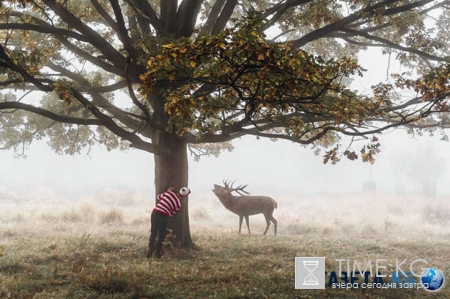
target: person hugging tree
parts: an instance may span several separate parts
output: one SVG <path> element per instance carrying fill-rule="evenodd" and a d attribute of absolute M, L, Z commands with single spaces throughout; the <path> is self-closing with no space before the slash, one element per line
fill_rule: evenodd
<path fill-rule="evenodd" d="M 182 187 L 177 194 L 173 191 L 174 187 L 169 187 L 165 192 L 158 195 L 157 198 L 157 203 L 151 214 L 151 232 L 149 240 L 149 249 L 147 255 L 148 258 L 153 257 L 152 256 L 156 248 L 156 258 L 161 258 L 162 254 L 162 244 L 165 238 L 166 234 L 168 219 L 169 217 L 173 217 L 178 211 L 181 207 L 181 202 L 180 198 L 184 198 L 188 196 L 191 192 L 188 187 Z M 158 234 L 158 241 L 155 249 L 155 241 Z"/>

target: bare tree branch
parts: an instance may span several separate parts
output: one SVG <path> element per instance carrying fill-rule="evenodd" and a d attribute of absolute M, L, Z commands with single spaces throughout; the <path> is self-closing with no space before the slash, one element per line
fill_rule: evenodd
<path fill-rule="evenodd" d="M 113 9 L 116 19 L 117 27 L 117 33 L 122 43 L 124 48 L 128 53 L 130 58 L 134 61 L 139 61 L 140 56 L 137 50 L 133 45 L 133 43 L 128 33 L 123 15 L 122 14 L 122 9 L 118 1 L 119 0 L 109 0 Z M 124 72 L 126 68 L 127 73 L 131 67 L 132 68 L 135 66 L 130 65 L 128 57 Z"/>
<path fill-rule="evenodd" d="M 273 14 L 275 14 L 274 15 L 266 25 L 266 28 L 269 28 L 275 24 L 284 14 L 288 9 L 308 3 L 313 2 L 313 0 L 286 0 L 288 1 L 281 2 L 266 10 L 264 14 L 263 15 L 267 17 Z"/>
<path fill-rule="evenodd" d="M 84 35 L 89 39 L 91 44 L 97 48 L 105 57 L 109 61 L 118 68 L 124 70 L 126 65 L 126 61 L 125 57 L 98 33 L 94 30 L 85 24 L 79 19 L 55 0 L 43 0 L 44 3 L 50 8 L 65 22 L 70 25 Z"/>
<path fill-rule="evenodd" d="M 413 53 L 430 60 L 439 61 L 443 62 L 448 61 L 448 58 L 444 58 L 424 52 L 414 48 L 410 47 L 405 47 L 397 44 L 386 39 L 356 30 L 344 28 L 340 31 L 347 33 L 345 37 L 354 36 L 361 36 L 369 40 L 376 41 L 382 46 L 391 48 L 406 52 Z M 335 37 L 339 37 L 339 34 L 334 34 Z M 376 46 L 376 44 L 371 44 L 371 46 Z"/>
<path fill-rule="evenodd" d="M 165 31 L 161 21 L 158 17 L 156 13 L 153 9 L 149 2 L 150 1 L 129 0 L 125 0 L 136 12 L 144 18 L 149 21 L 150 25 L 151 24 L 158 34 L 163 34 L 164 32 Z"/>
<path fill-rule="evenodd" d="M 71 51 L 78 56 L 86 60 L 108 72 L 115 74 L 119 76 L 123 76 L 124 74 L 123 70 L 122 70 L 111 64 L 103 60 L 104 57 L 102 56 L 95 57 L 86 51 L 83 50 L 73 44 L 68 40 L 62 37 L 56 36 L 54 37 L 61 42 L 69 51 Z"/>
<path fill-rule="evenodd" d="M 192 35 L 201 6 L 203 0 L 183 0 L 178 9 L 177 16 L 177 36 L 182 36 L 187 37 Z"/>
<path fill-rule="evenodd" d="M 118 26 L 116 22 L 114 20 L 108 13 L 101 5 L 97 0 L 90 0 L 92 4 L 99 14 L 114 31 L 118 32 Z"/>
<path fill-rule="evenodd" d="M 18 66 L 9 56 L 5 51 L 5 50 L 1 44 L 0 47 L 0 66 L 7 68 L 21 75 L 24 79 L 24 81 L 28 82 L 34 85 L 44 92 L 52 91 L 52 87 L 46 84 L 44 84 L 42 80 L 37 79 L 26 70 Z"/>
<path fill-rule="evenodd" d="M 17 30 L 32 31 L 49 34 L 70 37 L 80 41 L 89 42 L 89 39 L 84 36 L 73 31 L 68 30 L 49 26 L 42 26 L 26 23 L 14 23 L 8 22 L 10 23 L 0 23 L 0 30 Z M 22 15 L 25 16 L 27 15 Z"/>
<path fill-rule="evenodd" d="M 171 33 L 175 32 L 176 25 L 176 21 L 177 5 L 178 0 L 160 0 L 160 10 L 161 8 L 160 18 L 162 26 L 164 29 L 164 33 Z"/>
<path fill-rule="evenodd" d="M 102 125 L 101 121 L 97 119 L 81 118 L 70 117 L 54 113 L 45 109 L 39 108 L 25 103 L 8 101 L 6 102 L 0 102 L 0 110 L 6 110 L 15 109 L 27 111 L 53 120 L 59 122 L 70 124 L 85 125 L 93 125 L 98 126 Z"/>
<path fill-rule="evenodd" d="M 237 0 L 227 0 L 227 1 L 221 12 L 214 25 L 211 31 L 211 34 L 216 34 L 224 29 L 230 18 L 237 4 Z"/>
<path fill-rule="evenodd" d="M 132 114 L 121 109 L 111 103 L 106 99 L 99 93 L 95 92 L 95 87 L 92 86 L 88 80 L 81 75 L 71 72 L 66 69 L 53 64 L 50 64 L 49 66 L 63 75 L 68 78 L 70 78 L 79 85 L 79 92 L 88 92 L 93 98 L 93 102 L 91 103 L 105 110 L 122 123 L 127 126 L 136 130 L 138 128 L 142 127 L 142 122 L 143 118 L 137 115 Z M 144 115 L 148 115 L 148 110 L 145 106 L 141 104 L 141 108 Z M 128 86 L 127 82 L 125 87 Z"/>
<path fill-rule="evenodd" d="M 168 148 L 163 146 L 150 143 L 143 140 L 133 133 L 127 131 L 116 124 L 112 118 L 105 114 L 101 112 L 99 108 L 93 104 L 74 88 L 71 88 L 72 93 L 77 100 L 97 118 L 99 119 L 103 126 L 107 127 L 111 132 L 120 137 L 130 142 L 133 147 L 153 153 L 157 155 L 171 155 L 172 151 Z"/>
<path fill-rule="evenodd" d="M 94 56 L 76 46 L 67 39 L 67 37 L 71 37 L 78 41 L 87 42 L 91 41 L 85 36 L 77 33 L 73 31 L 55 27 L 36 17 L 18 12 L 12 12 L 11 15 L 17 17 L 21 19 L 29 19 L 37 25 L 32 24 L 12 23 L 0 24 L 0 26 L 4 26 L 5 29 L 9 28 L 15 29 L 16 26 L 18 30 L 22 26 L 22 30 L 34 31 L 42 33 L 47 33 L 51 34 L 54 38 L 60 41 L 64 46 L 75 54 L 101 68 L 116 75 L 123 76 L 123 70 L 119 69 L 113 65 L 106 62 L 104 60 Z"/>
<path fill-rule="evenodd" d="M 321 28 L 314 30 L 298 39 L 291 41 L 294 46 L 299 48 L 305 45 L 310 42 L 327 36 L 332 33 L 343 29 L 347 27 L 352 23 L 358 20 L 365 18 L 369 15 L 373 15 L 377 10 L 382 8 L 388 5 L 399 1 L 397 0 L 386 0 L 370 6 L 368 6 L 363 9 L 344 17 L 337 21 L 327 25 Z M 403 11 L 426 4 L 435 0 L 421 0 L 423 1 L 418 1 L 406 7 L 402 6 Z M 387 9 L 384 14 L 391 14 L 398 13 L 400 8 L 396 8 L 391 10 Z"/>
<path fill-rule="evenodd" d="M 226 0 L 216 0 L 211 10 L 210 11 L 207 19 L 203 26 L 201 31 L 205 32 L 206 34 L 210 34 L 212 30 L 213 26 L 219 15 L 223 7 Z"/>

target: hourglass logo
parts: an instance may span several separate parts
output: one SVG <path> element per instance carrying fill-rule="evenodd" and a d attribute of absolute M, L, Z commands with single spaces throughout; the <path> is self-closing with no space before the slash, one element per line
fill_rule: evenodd
<path fill-rule="evenodd" d="M 295 289 L 325 289 L 325 257 L 295 257 Z"/>

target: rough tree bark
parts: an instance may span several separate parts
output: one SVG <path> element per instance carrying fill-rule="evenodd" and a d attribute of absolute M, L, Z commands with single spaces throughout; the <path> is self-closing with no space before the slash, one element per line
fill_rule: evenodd
<path fill-rule="evenodd" d="M 168 187 L 173 186 L 177 190 L 184 186 L 188 186 L 188 169 L 187 148 L 187 144 L 185 140 L 173 135 L 168 134 L 164 134 L 160 141 L 164 145 L 172 149 L 174 154 L 168 155 L 154 155 L 155 165 L 155 202 L 156 200 L 156 195 L 165 191 Z M 186 248 L 192 248 L 193 244 L 190 233 L 188 211 L 188 198 L 181 198 L 182 206 L 179 212 L 173 217 L 169 219 L 169 228 L 172 230 L 176 237 L 176 245 Z"/>

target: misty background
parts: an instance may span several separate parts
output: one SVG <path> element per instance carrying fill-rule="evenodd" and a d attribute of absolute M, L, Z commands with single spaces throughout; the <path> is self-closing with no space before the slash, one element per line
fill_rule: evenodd
<path fill-rule="evenodd" d="M 420 194 L 438 196 L 450 195 L 450 172 L 446 171 L 450 163 L 447 158 L 450 148 L 450 142 L 441 141 L 438 132 L 435 137 L 406 135 L 405 130 L 399 129 L 376 136 L 382 144 L 381 153 L 377 155 L 375 164 L 363 163 L 359 160 L 350 162 L 345 158 L 336 165 L 323 164 L 323 151 L 317 156 L 310 146 L 305 147 L 281 140 L 275 142 L 263 139 L 258 140 L 254 137 L 246 137 L 233 141 L 234 151 L 224 152 L 218 157 L 202 157 L 199 162 L 194 162 L 194 156 L 189 157 L 189 186 L 192 190 L 191 199 L 199 198 L 216 200 L 211 191 L 213 184 L 221 184 L 224 179 L 236 180 L 236 184 L 249 184 L 248 189 L 252 194 L 266 194 L 277 198 L 282 197 L 299 198 L 315 194 L 327 195 L 331 198 L 339 194 L 359 193 L 363 191 L 363 185 L 368 182 L 376 183 L 376 192 L 397 195 Z M 149 205 L 154 204 L 154 163 L 152 154 L 133 149 L 109 152 L 99 146 L 94 146 L 88 154 L 69 156 L 60 156 L 53 152 L 46 144 L 45 140 L 33 142 L 26 151 L 26 158 L 19 158 L 11 151 L 0 150 L 0 195 L 18 198 L 61 199 L 74 200 L 85 196 L 99 194 L 105 191 L 120 191 L 149 198 Z M 351 87 L 369 94 L 371 85 L 388 80 L 387 72 L 402 72 L 402 68 L 391 59 L 373 50 L 361 54 L 360 64 L 368 70 L 362 78 L 356 78 Z M 356 143 L 351 147 L 358 153 L 363 143 Z M 430 194 L 423 194 L 426 186 L 435 186 Z"/>

